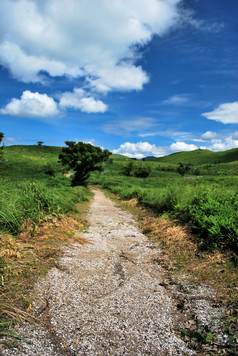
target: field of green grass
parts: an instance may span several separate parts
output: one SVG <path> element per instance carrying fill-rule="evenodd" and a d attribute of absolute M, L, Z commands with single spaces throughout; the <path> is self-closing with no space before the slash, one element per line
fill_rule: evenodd
<path fill-rule="evenodd" d="M 237 254 L 238 250 L 238 149 L 216 153 L 208 151 L 199 150 L 190 152 L 184 152 L 153 160 L 142 163 L 150 166 L 151 172 L 149 178 L 136 178 L 133 173 L 129 176 L 122 175 L 123 167 L 127 158 L 116 155 L 112 155 L 113 163 L 106 165 L 105 170 L 103 174 L 97 173 L 92 176 L 92 182 L 100 184 L 105 188 L 117 194 L 123 199 L 129 199 L 136 198 L 139 204 L 151 209 L 157 215 L 167 214 L 172 217 L 178 219 L 183 223 L 190 223 L 192 231 L 195 235 L 200 246 L 205 249 L 215 249 L 219 248 L 223 249 L 230 250 Z M 177 172 L 180 163 L 187 164 L 192 168 L 183 176 Z"/>
<path fill-rule="evenodd" d="M 15 235 L 23 231 L 25 222 L 30 219 L 32 223 L 36 225 L 45 215 L 55 215 L 59 213 L 66 213 L 73 209 L 74 203 L 85 200 L 87 196 L 87 190 L 82 187 L 71 188 L 69 179 L 62 174 L 62 169 L 58 162 L 58 156 L 61 150 L 59 147 L 39 146 L 11 146 L 5 148 L 4 157 L 0 165 L 0 182 L 1 186 L 0 197 L 0 231 Z"/>

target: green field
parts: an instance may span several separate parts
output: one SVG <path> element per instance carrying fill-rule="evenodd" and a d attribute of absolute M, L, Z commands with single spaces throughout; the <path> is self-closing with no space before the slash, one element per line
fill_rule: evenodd
<path fill-rule="evenodd" d="M 183 223 L 189 223 L 192 231 L 195 235 L 201 248 L 208 249 L 220 248 L 231 250 L 236 253 L 238 252 L 238 149 L 216 153 L 205 150 L 199 150 L 191 152 L 183 152 L 145 162 L 142 164 L 150 166 L 151 172 L 149 178 L 138 178 L 132 175 L 126 177 L 122 172 L 127 158 L 117 155 L 112 155 L 113 163 L 106 165 L 104 174 L 97 173 L 93 175 L 91 179 L 93 183 L 100 184 L 105 188 L 117 194 L 123 199 L 137 198 L 139 204 L 151 209 L 157 215 L 167 214 L 172 217 L 178 219 Z M 182 176 L 178 172 L 179 162 L 189 166 L 189 171 Z"/>
<path fill-rule="evenodd" d="M 58 156 L 61 150 L 59 147 L 39 146 L 11 146 L 5 148 L 4 158 L 0 164 L 0 182 L 1 186 L 0 197 L 0 231 L 16 235 L 24 230 L 25 222 L 29 219 L 37 226 L 38 222 L 47 215 L 55 215 L 59 213 L 66 213 L 73 209 L 75 203 L 85 200 L 88 194 L 86 189 L 82 187 L 71 188 L 70 184 L 70 180 L 62 174 L 62 169 L 58 162 Z"/>
<path fill-rule="evenodd" d="M 151 172 L 148 178 L 138 178 L 132 175 L 128 176 L 122 175 L 123 167 L 129 158 L 119 155 L 111 155 L 112 160 L 105 164 L 103 173 L 97 171 L 91 175 L 91 182 L 99 184 L 117 194 L 123 199 L 137 198 L 139 204 L 151 209 L 157 215 L 166 214 L 179 220 L 183 223 L 189 223 L 199 243 L 203 248 L 210 249 L 218 248 L 229 249 L 237 253 L 238 247 L 238 148 L 228 151 L 215 153 L 207 150 L 198 150 L 190 152 L 182 152 L 144 162 L 133 160 L 134 164 L 140 164 L 150 167 Z M 38 146 L 11 146 L 5 148 L 4 158 L 0 164 L 0 181 L 1 185 L 0 198 L 0 231 L 16 235 L 24 230 L 25 222 L 29 219 L 36 225 L 45 215 L 56 215 L 60 213 L 66 213 L 73 209 L 75 203 L 86 199 L 88 193 L 84 187 L 71 187 L 69 178 L 65 177 L 58 161 L 58 156 L 61 151 L 60 147 Z M 177 172 L 180 163 L 184 164 L 188 169 L 183 176 Z"/>

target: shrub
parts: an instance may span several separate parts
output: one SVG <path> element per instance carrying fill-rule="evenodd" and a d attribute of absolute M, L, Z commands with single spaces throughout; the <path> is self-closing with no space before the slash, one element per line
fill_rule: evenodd
<path fill-rule="evenodd" d="M 134 171 L 134 176 L 140 178 L 147 178 L 149 175 L 151 171 L 151 170 L 150 166 L 139 163 L 135 166 Z"/>

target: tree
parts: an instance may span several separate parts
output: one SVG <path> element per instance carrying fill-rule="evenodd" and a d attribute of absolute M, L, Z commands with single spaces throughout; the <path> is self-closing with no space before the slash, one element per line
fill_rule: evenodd
<path fill-rule="evenodd" d="M 38 146 L 42 146 L 44 142 L 43 141 L 39 141 L 37 142 Z"/>
<path fill-rule="evenodd" d="M 72 186 L 81 185 L 86 185 L 91 172 L 96 171 L 103 171 L 102 163 L 108 160 L 111 153 L 107 150 L 103 150 L 99 147 L 88 144 L 81 142 L 66 141 L 65 144 L 69 147 L 63 147 L 61 153 L 59 157 L 60 162 L 69 169 L 74 169 L 75 173 L 72 180 Z"/>
<path fill-rule="evenodd" d="M 123 166 L 122 169 L 122 174 L 126 176 L 130 176 L 131 172 L 134 168 L 134 162 L 131 160 L 127 160 Z"/>
<path fill-rule="evenodd" d="M 1 132 L 0 133 L 0 161 L 3 155 L 4 144 L 2 144 L 3 138 L 4 138 L 4 134 Z"/>

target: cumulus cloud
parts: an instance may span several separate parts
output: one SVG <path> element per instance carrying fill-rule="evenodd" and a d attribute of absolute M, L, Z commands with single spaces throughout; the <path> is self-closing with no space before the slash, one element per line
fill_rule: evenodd
<path fill-rule="evenodd" d="M 138 142 L 136 143 L 126 142 L 121 145 L 120 146 L 119 148 L 112 151 L 115 154 L 121 154 L 132 158 L 132 157 L 140 159 L 147 156 L 152 156 L 159 157 L 168 154 L 168 150 L 167 149 L 162 147 L 158 147 L 154 144 L 151 144 L 147 142 Z"/>
<path fill-rule="evenodd" d="M 225 124 L 231 124 L 238 123 L 238 102 L 232 102 L 230 103 L 225 103 L 220 105 L 214 110 L 210 112 L 203 113 L 202 116 L 206 117 L 208 119 L 213 120 L 224 123 Z"/>
<path fill-rule="evenodd" d="M 198 149 L 198 147 L 196 145 L 192 144 L 188 144 L 184 142 L 177 142 L 170 145 L 170 150 L 175 152 L 186 151 L 190 151 Z"/>
<path fill-rule="evenodd" d="M 87 96 L 86 92 L 82 89 L 80 88 L 76 88 L 71 92 L 66 92 L 61 95 L 59 103 L 59 107 L 64 109 L 65 108 L 72 108 L 78 110 L 78 109 L 82 111 L 82 112 L 91 113 L 104 113 L 107 109 L 107 105 L 102 102 L 101 100 L 97 100 L 91 96 Z"/>
<path fill-rule="evenodd" d="M 217 140 L 218 138 L 218 136 L 216 132 L 208 131 L 205 132 L 205 133 L 201 135 L 201 139 L 204 141 L 210 141 Z"/>
<path fill-rule="evenodd" d="M 10 103 L 8 103 L 5 107 L 0 110 L 0 113 L 10 115 L 16 117 L 38 118 L 40 119 L 52 117 L 58 115 L 59 111 L 57 107 L 57 104 L 54 99 L 45 94 L 41 94 L 37 92 L 33 93 L 27 90 L 28 91 L 24 91 L 20 99 L 13 98 Z"/>
<path fill-rule="evenodd" d="M 235 148 L 238 148 L 238 135 L 233 135 L 231 136 L 225 137 L 221 142 L 217 142 L 213 143 L 211 147 L 209 149 L 213 150 L 214 151 L 223 151 Z"/>
<path fill-rule="evenodd" d="M 30 91 L 24 91 L 20 99 L 13 98 L 4 108 L 0 109 L 0 114 L 5 114 L 10 115 L 14 117 L 22 117 L 43 119 L 46 118 L 53 117 L 62 113 L 62 110 L 70 108 L 84 112 L 89 113 L 103 113 L 107 110 L 107 106 L 101 100 L 97 100 L 91 96 L 87 95 L 85 91 L 81 89 L 74 89 L 74 92 L 66 92 L 60 95 L 60 99 L 59 104 L 52 98 L 45 94 L 41 94 L 37 92 L 33 93 Z"/>
<path fill-rule="evenodd" d="M 148 43 L 155 34 L 162 36 L 176 24 L 179 23 L 180 14 L 177 6 L 182 0 L 147 0 L 146 7 L 144 0 L 119 0 L 115 1 L 101 0 L 80 1 L 76 0 L 52 0 L 44 1 L 22 0 L 1 0 L 0 5 L 0 21 L 1 25 L 0 40 L 0 63 L 9 69 L 14 77 L 25 82 L 43 81 L 42 72 L 46 72 L 53 77 L 68 75 L 74 77 L 84 77 L 91 87 L 99 91 L 122 90 L 140 90 L 149 79 L 142 67 L 136 65 L 137 53 L 138 48 Z M 91 106 L 92 102 L 87 102 L 85 106 Z"/>

